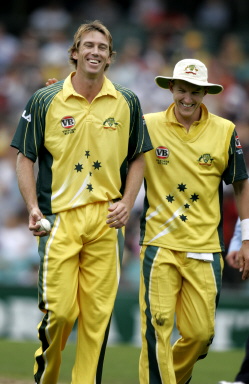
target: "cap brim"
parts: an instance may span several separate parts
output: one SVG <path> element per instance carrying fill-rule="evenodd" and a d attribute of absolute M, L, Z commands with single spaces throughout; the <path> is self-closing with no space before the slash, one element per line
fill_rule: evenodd
<path fill-rule="evenodd" d="M 155 79 L 156 84 L 160 87 L 165 89 L 169 89 L 169 85 L 170 81 L 175 80 L 181 80 L 197 85 L 207 87 L 207 93 L 210 94 L 217 94 L 223 91 L 223 86 L 222 86 L 218 84 L 209 83 L 197 82 L 199 81 L 192 82 L 182 77 L 176 78 L 178 77 L 169 77 L 157 76 Z"/>

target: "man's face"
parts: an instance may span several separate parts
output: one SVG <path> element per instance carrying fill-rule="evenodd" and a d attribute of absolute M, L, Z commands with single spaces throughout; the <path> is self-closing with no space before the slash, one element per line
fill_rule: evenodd
<path fill-rule="evenodd" d="M 90 78 L 94 78 L 100 76 L 98 75 L 103 75 L 106 65 L 109 65 L 111 60 L 110 56 L 109 43 L 105 35 L 100 32 L 96 31 L 92 31 L 83 34 L 81 40 L 78 50 L 73 53 L 73 58 L 77 60 L 77 71 L 81 72 L 86 76 Z"/>
<path fill-rule="evenodd" d="M 206 93 L 206 88 L 198 85 L 192 84 L 182 80 L 174 80 L 171 85 L 170 89 L 172 93 L 175 104 L 175 113 L 178 120 L 190 120 L 192 121 L 199 120 L 200 106 Z"/>

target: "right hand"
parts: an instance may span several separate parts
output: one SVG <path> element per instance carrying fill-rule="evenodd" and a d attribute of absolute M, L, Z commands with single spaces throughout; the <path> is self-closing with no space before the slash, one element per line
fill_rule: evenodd
<path fill-rule="evenodd" d="M 39 208 L 34 208 L 30 211 L 29 216 L 29 230 L 32 231 L 34 236 L 37 236 L 42 237 L 47 235 L 48 233 L 45 231 L 38 231 L 40 225 L 36 223 L 43 218 L 43 214 L 41 212 Z"/>
<path fill-rule="evenodd" d="M 239 271 L 242 272 L 242 280 L 247 280 L 249 277 L 249 240 L 244 240 L 243 242 L 242 240 L 242 245 L 239 251 L 237 256 L 239 264 Z"/>
<path fill-rule="evenodd" d="M 59 81 L 57 80 L 59 79 L 54 78 L 50 78 L 50 80 L 49 78 L 45 84 L 47 86 L 51 85 Z"/>

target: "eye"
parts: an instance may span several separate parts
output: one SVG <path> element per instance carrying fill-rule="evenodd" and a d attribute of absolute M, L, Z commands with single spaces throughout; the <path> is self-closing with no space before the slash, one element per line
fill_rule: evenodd
<path fill-rule="evenodd" d="M 92 46 L 92 44 L 90 43 L 84 43 L 84 46 L 88 48 L 91 48 Z"/>
<path fill-rule="evenodd" d="M 109 48 L 108 47 L 107 45 L 100 45 L 99 48 L 100 50 L 105 51 Z"/>

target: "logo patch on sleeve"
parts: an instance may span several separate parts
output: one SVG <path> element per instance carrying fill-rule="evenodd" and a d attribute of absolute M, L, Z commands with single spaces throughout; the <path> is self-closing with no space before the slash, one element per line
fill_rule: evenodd
<path fill-rule="evenodd" d="M 243 148 L 242 147 L 238 136 L 235 136 L 235 144 L 237 149 Z"/>

